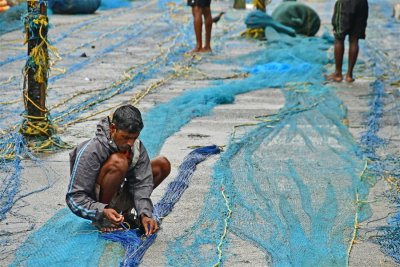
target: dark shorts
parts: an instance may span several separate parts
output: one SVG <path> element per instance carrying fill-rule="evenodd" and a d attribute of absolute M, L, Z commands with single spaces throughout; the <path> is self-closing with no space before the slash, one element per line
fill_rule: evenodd
<path fill-rule="evenodd" d="M 187 3 L 188 6 L 193 6 L 206 7 L 210 7 L 211 1 L 212 0 L 188 0 Z"/>
<path fill-rule="evenodd" d="M 109 205 L 110 207 L 114 209 L 118 212 L 123 212 L 132 210 L 134 207 L 134 202 L 129 192 L 128 186 L 126 185 L 122 186 L 119 191 L 113 196 Z M 100 186 L 96 182 L 95 189 L 96 200 L 99 201 L 100 197 Z"/>
<path fill-rule="evenodd" d="M 340 39 L 344 39 L 346 35 L 357 37 L 360 39 L 365 39 L 365 33 L 367 24 L 368 12 L 368 4 L 367 0 L 338 0 L 335 5 L 334 12 L 332 19 L 332 23 L 334 31 L 335 38 Z"/>

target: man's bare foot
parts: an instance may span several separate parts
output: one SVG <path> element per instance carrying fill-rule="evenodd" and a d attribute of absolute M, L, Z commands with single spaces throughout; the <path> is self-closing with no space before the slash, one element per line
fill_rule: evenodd
<path fill-rule="evenodd" d="M 355 80 L 352 76 L 346 75 L 345 80 L 347 83 L 351 83 L 355 81 Z"/>
<path fill-rule="evenodd" d="M 211 53 L 212 51 L 211 47 L 203 47 L 200 51 L 200 52 L 205 53 Z"/>
<path fill-rule="evenodd" d="M 324 75 L 325 79 L 329 81 L 337 82 L 341 82 L 343 79 L 342 75 L 340 74 L 341 75 L 334 73 L 333 73 L 329 75 Z"/>
<path fill-rule="evenodd" d="M 103 233 L 109 233 L 111 232 L 125 230 L 121 227 L 102 227 L 104 228 L 100 228 L 100 231 Z"/>
<path fill-rule="evenodd" d="M 91 224 L 100 230 L 100 232 L 105 233 L 113 232 L 119 230 L 123 230 L 122 225 L 121 227 L 113 226 L 104 226 L 99 224 L 95 222 L 91 222 L 93 223 Z"/>
<path fill-rule="evenodd" d="M 202 48 L 201 50 L 201 47 L 196 47 L 189 53 L 196 53 L 201 52 Z"/>

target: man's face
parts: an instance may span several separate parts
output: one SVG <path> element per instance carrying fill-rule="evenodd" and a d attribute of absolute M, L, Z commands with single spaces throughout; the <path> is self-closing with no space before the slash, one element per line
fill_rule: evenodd
<path fill-rule="evenodd" d="M 120 130 L 115 127 L 116 126 L 112 124 L 110 128 L 111 132 L 111 137 L 117 146 L 120 151 L 126 151 L 130 149 L 133 145 L 135 141 L 138 137 L 140 133 L 130 133 L 126 131 Z"/>

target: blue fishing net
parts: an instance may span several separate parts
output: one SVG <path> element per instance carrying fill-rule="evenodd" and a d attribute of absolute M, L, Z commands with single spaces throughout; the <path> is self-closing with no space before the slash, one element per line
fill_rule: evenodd
<path fill-rule="evenodd" d="M 262 28 L 271 27 L 275 29 L 276 31 L 287 34 L 291 36 L 295 36 L 296 34 L 295 30 L 293 28 L 286 26 L 275 20 L 269 15 L 259 10 L 257 10 L 248 14 L 248 15 L 245 20 L 245 23 L 247 27 L 252 29 L 257 28 Z"/>
<path fill-rule="evenodd" d="M 101 0 L 101 4 L 99 9 L 102 10 L 106 10 L 110 9 L 119 8 L 130 7 L 132 3 L 132 0 Z"/>
<path fill-rule="evenodd" d="M 177 176 L 168 186 L 163 196 L 159 202 L 154 205 L 154 209 L 153 216 L 159 224 L 162 222 L 162 218 L 166 217 L 172 210 L 175 205 L 183 194 L 185 190 L 189 187 L 190 179 L 196 169 L 196 165 L 203 161 L 212 155 L 220 152 L 219 148 L 214 145 L 196 149 L 187 155 L 180 167 Z M 102 236 L 107 240 L 121 243 L 125 249 L 125 256 L 121 266 L 136 266 L 140 263 L 143 256 L 146 251 L 152 244 L 155 241 L 157 234 L 144 238 L 145 237 L 139 238 L 143 235 L 143 231 L 139 230 L 130 230 L 128 231 L 121 231 L 105 234 Z"/>
<path fill-rule="evenodd" d="M 333 61 L 326 57 L 326 50 L 331 47 L 331 38 L 288 38 L 269 31 L 267 49 L 229 60 L 219 60 L 220 64 L 235 64 L 239 62 L 245 66 L 241 71 L 251 73 L 247 79 L 233 82 L 216 81 L 210 87 L 188 92 L 163 105 L 159 105 L 144 115 L 146 127 L 141 135 L 150 138 L 143 140 L 151 156 L 157 155 L 165 140 L 193 118 L 209 114 L 215 106 L 233 102 L 237 94 L 274 87 L 280 88 L 286 100 L 285 105 L 277 114 L 268 114 L 260 117 L 261 122 L 240 135 L 233 137 L 228 148 L 215 167 L 210 191 L 205 199 L 205 208 L 189 232 L 171 243 L 166 253 L 169 265 L 193 265 L 197 266 L 228 263 L 233 254 L 232 247 L 235 237 L 239 238 L 264 252 L 266 261 L 272 261 L 276 265 L 345 265 L 352 237 L 355 217 L 360 221 L 368 217 L 368 208 L 361 203 L 367 191 L 367 186 L 360 177 L 364 179 L 365 162 L 361 155 L 375 156 L 367 147 L 376 148 L 375 142 L 382 140 L 367 132 L 363 141 L 371 140 L 372 144 L 359 147 L 342 122 L 346 116 L 346 109 L 336 96 L 333 89 L 323 84 L 324 65 Z M 87 265 L 97 265 L 100 261 L 115 266 L 125 257 L 131 265 L 137 265 L 146 249 L 156 237 L 139 241 L 136 232 L 114 238 L 121 241 L 132 240 L 126 247 L 129 254 L 101 239 L 88 223 L 67 212 L 63 211 L 56 215 L 46 226 L 30 237 L 17 253 L 15 265 L 27 264 L 54 265 L 53 260 L 66 266 Z M 164 59 L 135 72 L 131 79 L 122 85 L 114 86 L 102 94 L 94 93 L 77 104 L 55 110 L 54 114 L 61 125 L 83 116 L 86 107 L 94 108 L 97 104 L 123 92 L 127 92 L 143 81 L 150 79 L 158 71 L 178 60 L 185 48 L 183 40 L 191 39 L 192 32 L 172 24 L 172 28 L 183 33 L 172 51 Z M 87 64 L 75 63 L 68 72 L 50 81 L 66 78 L 73 71 L 84 68 Z M 120 46 L 122 42 L 102 51 L 95 57 L 100 57 Z M 381 95 L 378 90 L 373 107 L 379 111 Z M 136 40 L 142 35 L 134 34 L 124 40 Z M 172 187 L 183 188 L 187 183 L 174 183 Z M 46 239 L 49 228 L 54 228 L 51 239 Z M 17 109 L 3 109 L 11 114 L 18 114 Z M 37 261 L 36 255 L 42 256 L 49 262 Z M 87 254 L 79 254 L 83 243 Z M 380 126 L 371 120 L 371 129 Z M 50 245 L 59 243 L 66 246 L 58 248 Z M 158 1 L 163 6 L 174 1 Z M 69 261 L 70 255 L 78 255 L 82 261 L 74 257 Z M 2 188 L 3 196 L 8 197 L 8 192 Z M 77 224 L 72 228 L 62 228 L 70 224 Z M 103 249 L 113 247 L 110 253 Z M 65 230 L 72 231 L 71 235 L 65 234 Z M 164 206 L 166 211 L 172 206 Z M 379 83 L 373 87 L 381 88 Z"/>
<path fill-rule="evenodd" d="M 145 238 L 142 230 L 137 229 L 101 234 L 91 225 L 89 221 L 77 217 L 67 209 L 63 209 L 56 214 L 43 226 L 33 234 L 29 238 L 18 250 L 14 261 L 10 266 L 54 266 L 58 265 L 69 266 L 97 266 L 101 264 L 105 266 L 117 266 L 121 261 L 121 266 L 137 266 L 148 248 L 154 242 L 156 235 Z M 219 147 L 213 146 L 199 148 L 191 152 L 184 160 L 180 167 L 176 178 L 168 185 L 167 189 L 162 198 L 154 207 L 154 217 L 161 224 L 161 218 L 167 216 L 189 185 L 191 177 L 196 169 L 196 165 L 208 158 L 211 155 L 219 153 Z M 123 246 L 124 250 L 116 246 L 111 246 L 106 240 L 119 243 Z"/>
<path fill-rule="evenodd" d="M 26 13 L 27 8 L 26 4 L 22 4 L 15 6 L 11 7 L 8 11 L 1 13 L 0 14 L 0 35 L 19 29 L 22 29 L 23 27 L 22 17 L 24 13 Z"/>
<path fill-rule="evenodd" d="M 247 245 L 260 249 L 265 254 L 266 262 L 271 261 L 276 266 L 346 265 L 356 218 L 360 222 L 369 216 L 369 210 L 361 201 L 367 194 L 369 184 L 364 181 L 365 162 L 358 144 L 343 123 L 346 115 L 346 109 L 330 87 L 323 85 L 324 66 L 328 61 L 326 54 L 327 44 L 325 40 L 317 38 L 273 39 L 264 51 L 238 59 L 242 62 L 255 62 L 246 68 L 252 75 L 245 80 L 220 86 L 226 92 L 241 88 L 242 92 L 271 87 L 279 87 L 285 97 L 285 106 L 277 113 L 259 117 L 262 122 L 244 133 L 231 139 L 228 147 L 215 166 L 213 177 L 201 214 L 189 231 L 170 243 L 166 253 L 169 266 L 183 265 L 188 266 L 207 266 L 226 263 L 234 253 L 234 237 L 247 241 Z M 219 85 L 215 86 L 212 91 L 219 95 Z M 314 53 L 304 53 L 309 49 Z"/>
<path fill-rule="evenodd" d="M 380 245 L 382 252 L 391 257 L 395 262 L 400 263 L 400 245 L 399 240 L 400 226 L 400 212 L 398 208 L 400 203 L 399 192 L 400 167 L 398 139 L 400 135 L 400 108 L 399 101 L 400 95 L 398 90 L 400 78 L 398 74 L 400 57 L 397 51 L 393 49 L 392 44 L 398 42 L 400 30 L 397 26 L 398 22 L 393 19 L 382 25 L 378 24 L 370 25 L 372 39 L 365 48 L 365 50 L 371 62 L 372 74 L 378 79 L 371 84 L 372 92 L 370 104 L 370 110 L 367 115 L 367 120 L 368 130 L 362 136 L 362 141 L 365 150 L 369 157 L 374 160 L 371 165 L 371 169 L 376 176 L 381 177 L 387 181 L 390 189 L 386 194 L 393 204 L 397 211 L 394 215 L 390 215 L 387 220 L 387 225 L 376 228 L 377 235 L 370 238 L 376 243 Z M 373 0 L 369 2 L 370 6 L 377 7 L 377 11 L 373 15 L 380 18 L 388 18 L 391 14 L 394 2 L 386 1 L 382 2 Z M 382 36 L 385 36 L 385 42 L 382 42 Z M 386 135 L 383 135 L 382 130 L 383 126 Z M 390 134 L 387 133 L 389 127 Z"/>

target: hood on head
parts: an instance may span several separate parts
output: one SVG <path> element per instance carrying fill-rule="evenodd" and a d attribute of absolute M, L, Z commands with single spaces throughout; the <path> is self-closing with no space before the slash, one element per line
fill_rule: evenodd
<path fill-rule="evenodd" d="M 116 145 L 113 141 L 110 134 L 110 126 L 111 122 L 109 117 L 104 117 L 97 125 L 97 129 L 95 134 L 101 144 L 110 149 L 114 152 L 118 151 L 118 149 Z"/>

